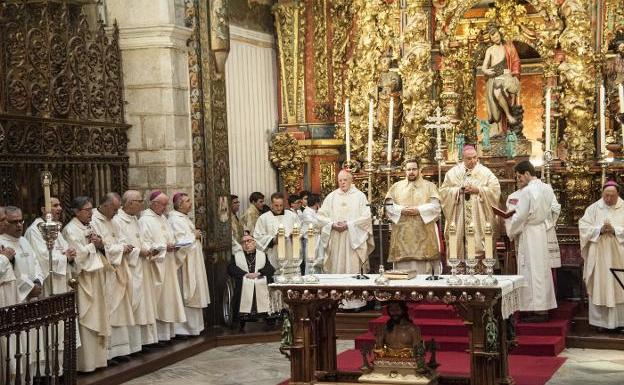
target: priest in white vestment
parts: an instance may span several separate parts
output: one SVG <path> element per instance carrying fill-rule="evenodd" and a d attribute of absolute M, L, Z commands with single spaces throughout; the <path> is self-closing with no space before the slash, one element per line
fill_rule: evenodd
<path fill-rule="evenodd" d="M 187 322 L 177 273 L 179 264 L 175 256 L 176 247 L 174 233 L 165 215 L 168 204 L 168 196 L 159 191 L 155 191 L 150 194 L 150 207 L 142 212 L 139 221 L 142 240 L 154 254 L 151 258 L 152 280 L 153 290 L 155 295 L 157 328 L 159 341 L 168 341 L 175 336 L 175 323 Z"/>
<path fill-rule="evenodd" d="M 8 248 L 6 248 L 0 245 L 0 307 L 13 305 L 17 303 L 17 296 L 16 279 L 13 267 L 13 263 L 15 256 L 15 250 Z M 6 213 L 4 207 L 0 207 L 0 235 L 4 234 L 6 227 Z M 2 345 L 0 343 L 0 350 Z"/>
<path fill-rule="evenodd" d="M 186 322 L 175 324 L 175 333 L 181 335 L 199 335 L 204 328 L 203 308 L 207 307 L 210 302 L 209 289 L 201 239 L 201 231 L 195 228 L 193 221 L 188 216 L 192 209 L 192 201 L 186 193 L 174 193 L 173 200 L 174 210 L 169 212 L 168 219 L 175 236 L 175 241 L 179 248 L 175 253 L 180 267 L 181 286 Z"/>
<path fill-rule="evenodd" d="M 418 162 L 414 160 L 408 160 L 405 164 L 406 178 L 392 185 L 386 195 L 391 204 L 386 211 L 389 218 L 394 224 L 392 228 L 388 261 L 393 263 L 393 269 L 414 272 L 418 274 L 441 274 L 440 251 L 437 221 L 441 212 L 440 199 L 437 188 L 433 183 L 423 179 L 420 173 Z"/>
<path fill-rule="evenodd" d="M 246 233 L 242 238 L 242 250 L 238 251 L 234 253 L 228 265 L 228 274 L 235 279 L 234 298 L 233 297 L 234 311 L 234 317 L 239 323 L 239 330 L 244 332 L 245 322 L 257 317 L 267 317 L 267 326 L 272 326 L 271 322 L 268 318 L 272 311 L 268 284 L 272 282 L 273 276 L 275 270 L 268 260 L 265 253 L 256 249 L 256 242 L 250 234 Z"/>
<path fill-rule="evenodd" d="M 320 206 L 320 196 L 317 194 L 313 194 L 306 192 L 306 205 L 303 209 L 301 216 L 302 226 L 301 230 L 302 234 L 302 248 L 305 266 L 306 268 L 305 273 L 308 274 L 312 273 L 312 272 L 307 269 L 314 269 L 314 273 L 322 273 L 324 254 L 325 252 L 322 244 L 320 235 L 321 227 L 319 222 L 317 213 Z M 307 255 L 308 249 L 307 245 L 309 241 L 308 234 L 309 229 L 313 229 L 313 239 L 315 243 L 315 254 L 312 259 Z"/>
<path fill-rule="evenodd" d="M 581 254 L 584 261 L 583 277 L 585 282 L 589 299 L 588 304 L 589 323 L 600 328 L 613 329 L 624 326 L 624 290 L 618 283 L 611 272 L 610 268 L 624 269 L 624 202 L 619 196 L 619 187 L 614 181 L 608 181 L 603 188 L 602 198 L 588 207 L 579 222 L 579 227 L 581 246 Z"/>
<path fill-rule="evenodd" d="M 106 292 L 110 317 L 111 333 L 109 341 L 108 354 L 109 359 L 127 355 L 142 350 L 140 345 L 130 346 L 130 340 L 127 327 L 135 325 L 131 303 L 132 287 L 132 275 L 128 265 L 128 259 L 131 253 L 137 253 L 132 244 L 122 241 L 113 224 L 112 219 L 120 207 L 120 196 L 115 193 L 107 193 L 98 208 L 94 210 L 91 224 L 96 234 L 100 236 L 104 244 L 104 254 L 113 269 L 108 271 L 106 278 Z"/>
<path fill-rule="evenodd" d="M 484 255 L 485 235 L 486 222 L 490 224 L 496 239 L 497 229 L 497 220 L 494 216 L 492 206 L 498 207 L 501 190 L 499 182 L 495 175 L 486 167 L 479 162 L 476 150 L 473 146 L 468 145 L 463 148 L 463 161 L 452 168 L 445 174 L 444 182 L 439 190 L 445 221 L 445 235 L 448 242 L 448 230 L 451 223 L 455 224 L 458 243 L 457 251 L 460 259 L 464 258 L 464 231 L 465 225 L 474 224 L 476 244 L 476 253 L 480 256 Z"/>
<path fill-rule="evenodd" d="M 113 218 L 112 222 L 122 244 L 132 245 L 133 249 L 127 256 L 127 262 L 130 270 L 132 287 L 131 298 L 131 303 L 135 325 L 128 327 L 128 334 L 131 347 L 153 344 L 158 342 L 155 311 L 156 305 L 151 283 L 152 281 L 151 266 L 153 262 L 150 261 L 151 251 L 147 245 L 143 242 L 140 233 L 139 224 L 137 216 L 144 208 L 144 202 L 139 192 L 135 190 L 127 190 L 122 197 L 122 207 Z"/>
<path fill-rule="evenodd" d="M 93 210 L 91 199 L 80 195 L 72 201 L 72 210 L 75 217 L 63 228 L 63 234 L 69 245 L 77 251 L 74 263 L 77 276 L 78 320 L 81 345 L 77 350 L 77 370 L 81 372 L 90 372 L 107 365 L 107 341 L 110 335 L 109 311 L 106 299 L 106 272 L 113 269 L 101 251 L 105 248 L 101 238 L 93 230 L 90 224 Z"/>
<path fill-rule="evenodd" d="M 544 183 L 536 177 L 535 169 L 529 161 L 522 161 L 515 166 L 516 179 L 521 190 L 517 196 L 516 211 L 505 223 L 508 236 L 516 240 L 518 274 L 524 277 L 527 285 L 521 289 L 520 304 L 520 310 L 538 313 L 528 318 L 527 321 L 544 321 L 548 315 L 547 310 L 557 307 L 554 285 L 551 269 L 550 254 L 548 247 L 548 236 L 547 231 L 551 217 L 551 208 L 554 197 L 554 193 L 550 185 Z"/>
<path fill-rule="evenodd" d="M 301 224 L 297 214 L 289 210 L 284 210 L 284 196 L 280 193 L 275 193 L 271 195 L 271 210 L 261 215 L 256 223 L 253 237 L 256 239 L 258 249 L 264 252 L 267 256 L 272 266 L 279 272 L 281 267 L 278 258 L 278 230 L 282 224 L 285 231 L 285 265 L 284 274 L 289 277 L 297 273 L 300 268 L 293 257 L 292 250 L 292 241 L 291 236 L 295 226 L 301 229 Z"/>

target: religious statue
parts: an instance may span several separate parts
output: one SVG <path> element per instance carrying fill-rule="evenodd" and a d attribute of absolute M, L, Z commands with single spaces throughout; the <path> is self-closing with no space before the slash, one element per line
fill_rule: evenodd
<path fill-rule="evenodd" d="M 609 114 L 615 117 L 616 121 L 621 125 L 624 124 L 624 111 L 621 111 L 620 106 L 624 101 L 620 101 L 619 88 L 621 84 L 624 88 L 624 36 L 618 36 L 618 38 L 613 45 L 614 51 L 618 54 L 609 64 L 606 71 L 607 79 L 608 101 Z"/>
<path fill-rule="evenodd" d="M 482 138 L 481 142 L 483 151 L 484 150 L 490 150 L 491 146 L 490 139 L 490 124 L 485 120 L 479 120 L 480 124 L 480 133 L 482 134 Z"/>
<path fill-rule="evenodd" d="M 387 55 L 381 58 L 380 65 L 380 76 L 377 88 L 378 96 L 378 104 L 377 108 L 378 126 L 383 132 L 387 132 L 389 119 L 390 101 L 392 98 L 394 104 L 392 113 L 393 131 L 398 132 L 402 122 L 402 79 L 398 72 L 391 69 L 392 61 L 391 50 Z M 396 133 L 392 137 L 397 138 Z"/>
<path fill-rule="evenodd" d="M 515 158 L 516 154 L 516 146 L 517 138 L 516 134 L 512 131 L 511 130 L 507 132 L 506 138 L 505 149 L 506 155 L 508 159 L 512 159 Z"/>
<path fill-rule="evenodd" d="M 488 31 L 492 44 L 486 51 L 482 67 L 483 72 L 487 78 L 485 94 L 488 117 L 488 121 L 491 125 L 493 137 L 504 135 L 507 131 L 508 127 L 517 124 L 519 111 L 513 108 L 518 104 L 517 96 L 520 90 L 520 58 L 512 42 L 504 42 L 497 26 L 489 25 Z"/>
<path fill-rule="evenodd" d="M 425 384 L 430 385 L 437 384 L 437 373 L 435 369 L 436 362 L 425 363 L 425 346 L 422 340 L 420 328 L 412 323 L 409 317 L 406 303 L 402 301 L 392 301 L 387 306 L 387 312 L 390 317 L 385 326 L 377 332 L 375 346 L 373 350 L 374 358 L 372 365 L 366 362 L 364 366 L 368 371 L 357 380 L 361 382 L 370 383 L 407 384 Z M 363 354 L 363 358 L 367 360 L 367 354 Z"/>
<path fill-rule="evenodd" d="M 463 154 L 463 150 L 465 143 L 465 138 L 464 134 L 460 132 L 456 135 L 455 140 L 455 147 L 458 155 L 458 161 L 462 160 Z"/>

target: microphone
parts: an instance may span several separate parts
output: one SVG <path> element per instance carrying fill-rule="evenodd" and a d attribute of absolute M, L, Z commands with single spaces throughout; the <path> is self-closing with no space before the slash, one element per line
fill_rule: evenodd
<path fill-rule="evenodd" d="M 433 261 L 429 261 L 431 266 L 431 275 L 426 278 L 426 280 L 439 280 L 443 278 L 435 274 L 434 265 Z"/>
<path fill-rule="evenodd" d="M 352 277 L 359 280 L 364 279 L 368 279 L 370 278 L 366 275 L 365 275 L 363 270 L 364 266 L 368 261 L 367 259 L 360 264 L 360 272 Z"/>

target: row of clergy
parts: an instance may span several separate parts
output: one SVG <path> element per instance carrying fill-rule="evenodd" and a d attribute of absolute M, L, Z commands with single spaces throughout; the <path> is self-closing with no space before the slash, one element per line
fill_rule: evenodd
<path fill-rule="evenodd" d="M 479 162 L 476 150 L 471 145 L 463 149 L 463 160 L 448 171 L 439 189 L 432 183 L 423 179 L 416 161 L 406 161 L 404 179 L 392 185 L 387 193 L 386 215 L 393 222 L 388 261 L 393 263 L 395 269 L 414 271 L 420 274 L 440 273 L 441 236 L 438 225 L 441 214 L 445 216 L 445 238 L 448 246 L 448 230 L 452 223 L 457 231 L 456 248 L 460 257 L 464 255 L 464 229 L 470 224 L 474 229 L 476 254 L 483 255 L 486 248 L 485 239 L 486 227 L 491 226 L 496 234 L 504 228 L 509 238 L 513 240 L 517 258 L 517 272 L 525 277 L 528 286 L 522 289 L 520 310 L 547 316 L 547 310 L 557 307 L 552 269 L 561 266 L 560 256 L 555 227 L 561 208 L 551 186 L 538 179 L 533 165 L 529 161 L 520 162 L 515 168 L 518 190 L 511 194 L 506 201 L 506 213 L 498 208 L 501 191 L 498 179 L 488 168 Z M 618 195 L 618 186 L 610 184 L 605 186 L 602 199 L 588 208 L 583 218 L 579 221 L 582 255 L 585 261 L 584 276 L 590 299 L 590 324 L 608 328 L 624 326 L 624 293 L 608 269 L 624 267 L 624 207 Z M 352 184 L 352 175 L 343 169 L 338 176 L 339 188 L 329 194 L 316 213 L 314 226 L 319 232 L 317 253 L 309 261 L 322 260 L 324 273 L 357 273 L 362 266 L 368 266 L 368 258 L 374 247 L 370 209 L 365 195 Z M 277 235 L 280 225 L 284 227 L 286 234 L 286 259 L 294 261 L 300 258 L 292 258 L 292 243 L 289 237 L 295 227 L 301 228 L 300 218 L 294 213 L 284 209 L 283 196 L 277 193 L 271 196 L 271 210 L 259 216 L 253 230 L 258 249 L 267 255 L 268 260 L 275 269 L 279 269 Z M 285 268 L 286 275 L 296 274 L 298 266 L 293 262 Z M 499 223 L 496 212 L 504 218 L 504 225 Z"/>
<path fill-rule="evenodd" d="M 71 207 L 73 217 L 57 236 L 52 254 L 52 267 L 49 266 L 48 250 L 38 225 L 44 218 L 37 218 L 22 236 L 23 218 L 20 209 L 6 206 L 0 214 L 0 307 L 24 302 L 51 293 L 60 293 L 69 290 L 68 281 L 73 278 L 77 281 L 79 346 L 77 352 L 77 371 L 88 372 L 107 365 L 107 360 L 141 351 L 143 346 L 169 340 L 177 335 L 197 335 L 204 329 L 203 310 L 210 302 L 207 278 L 202 249 L 201 231 L 197 230 L 188 215 L 192 208 L 191 198 L 186 193 L 176 193 L 173 198 L 173 210 L 166 212 L 170 199 L 163 193 L 155 190 L 149 197 L 149 207 L 144 210 L 144 201 L 138 191 L 125 191 L 122 197 L 115 193 L 109 193 L 97 208 L 93 207 L 91 199 L 85 196 L 75 197 Z M 60 222 L 63 210 L 58 199 L 51 198 L 51 212 L 53 220 Z"/>

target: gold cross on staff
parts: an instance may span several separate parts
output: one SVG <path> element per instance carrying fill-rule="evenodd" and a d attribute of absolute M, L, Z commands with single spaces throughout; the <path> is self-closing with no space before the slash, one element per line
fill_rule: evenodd
<path fill-rule="evenodd" d="M 428 123 L 423 126 L 427 129 L 436 129 L 436 149 L 434 161 L 435 159 L 438 164 L 438 186 L 440 186 L 442 182 L 441 179 L 441 165 L 444 159 L 443 155 L 442 146 L 442 128 L 444 130 L 453 128 L 453 124 L 451 120 L 448 116 L 442 116 L 442 111 L 439 105 L 435 111 L 435 116 L 431 116 L 426 118 Z"/>

